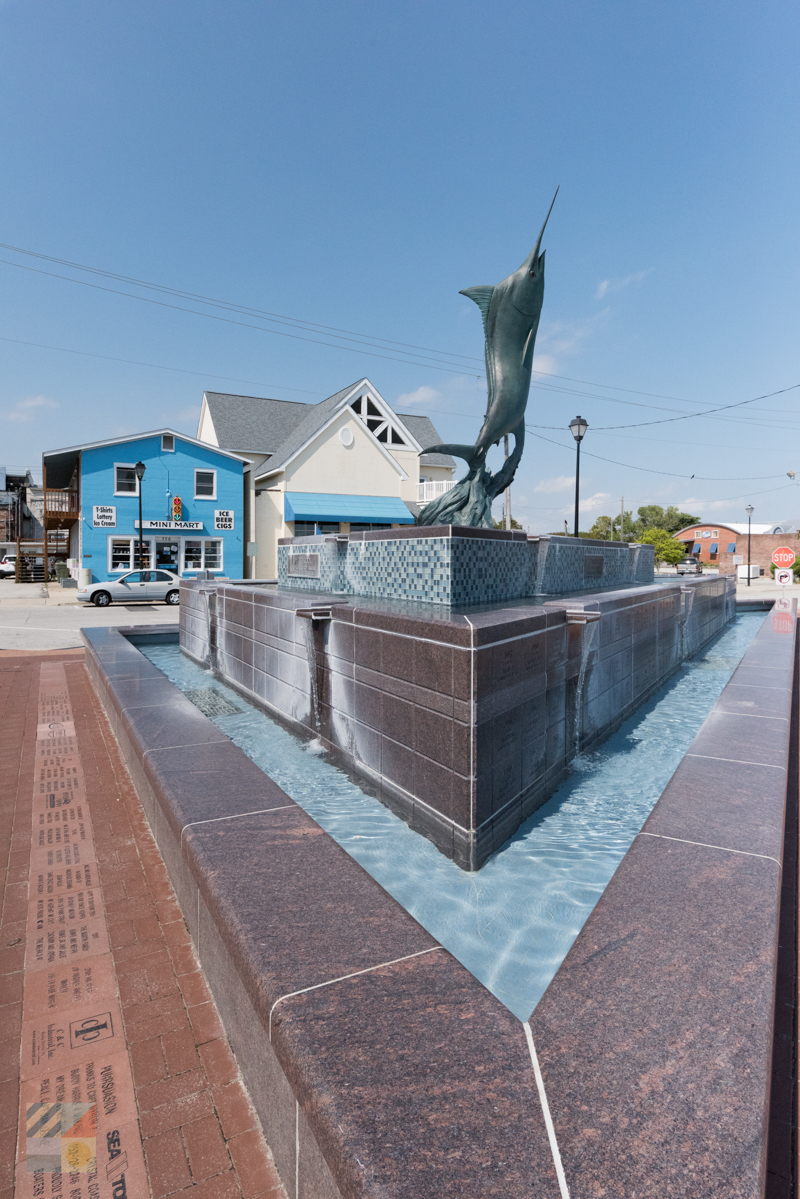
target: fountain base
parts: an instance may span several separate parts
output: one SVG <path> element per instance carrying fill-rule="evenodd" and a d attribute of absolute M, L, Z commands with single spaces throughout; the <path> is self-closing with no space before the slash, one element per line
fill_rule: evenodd
<path fill-rule="evenodd" d="M 371 783 L 381 800 L 465 870 L 477 870 L 555 790 L 574 756 L 609 735 L 734 616 L 733 579 L 702 577 L 693 580 L 459 609 L 438 604 L 317 594 L 311 608 L 307 591 L 186 580 L 181 585 L 181 644 L 183 651 L 270 712 L 313 735 Z"/>

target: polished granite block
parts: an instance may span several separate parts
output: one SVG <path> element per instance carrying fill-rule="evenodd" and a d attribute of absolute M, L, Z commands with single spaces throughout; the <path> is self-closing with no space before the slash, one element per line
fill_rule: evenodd
<path fill-rule="evenodd" d="M 148 787 L 155 806 L 154 830 L 180 894 L 196 945 L 292 1199 L 411 1199 L 485 1194 L 500 1199 L 559 1195 L 538 1092 L 521 1025 L 298 808 L 240 816 L 249 801 L 288 799 L 228 743 L 148 750 L 153 724 L 120 727 L 133 771 L 134 783 Z M 769 1064 L 775 1004 L 788 1005 L 785 979 L 774 980 L 779 915 L 786 748 L 783 726 L 791 691 L 738 682 L 725 689 L 700 742 L 706 756 L 685 757 L 530 1020 L 571 1196 L 707 1195 L 736 1198 L 762 1194 L 769 1092 L 781 1096 Z M 541 691 L 503 725 L 471 726 L 492 758 L 489 773 L 473 753 L 471 779 L 417 754 L 413 766 L 435 769 L 425 786 L 460 781 L 450 794 L 454 817 L 474 816 L 476 774 L 491 786 L 484 841 L 497 849 L 556 782 L 567 747 L 565 720 L 551 704 L 551 730 L 535 733 L 548 718 L 547 693 Z M 721 760 L 743 709 L 766 695 L 759 766 Z M 412 799 L 411 825 L 436 842 L 451 835 L 450 852 L 459 860 L 455 823 Z M 518 737 L 529 773 L 520 775 L 521 794 L 491 812 L 495 775 L 515 760 Z M 794 637 L 773 646 L 765 627 L 754 641 L 755 657 L 781 672 L 794 655 Z M 90 672 L 116 721 L 122 702 L 93 652 L 88 634 Z M 567 655 L 552 671 L 568 692 Z M 504 668 L 498 677 L 503 695 L 515 689 Z M 379 746 L 392 738 L 358 724 Z M 558 760 L 548 766 L 548 733 Z M 184 827 L 187 815 L 211 822 Z M 391 693 L 389 706 L 411 700 Z"/>
<path fill-rule="evenodd" d="M 634 843 L 530 1020 L 567 1178 L 580 1186 L 579 1194 L 622 1197 L 706 1194 L 746 1199 L 762 1194 L 768 1096 L 780 871 L 775 861 L 641 835 Z"/>
<path fill-rule="evenodd" d="M 557 1199 L 559 1190 L 522 1025 L 486 992 L 471 985 L 464 969 L 442 950 L 291 998 L 276 1011 L 272 1024 L 276 1047 L 343 1195 L 420 1196 L 477 1195 L 508 1199 L 518 1196 Z M 346 1156 L 339 1151 L 343 1141 L 349 1149 Z"/>
<path fill-rule="evenodd" d="M 734 610 L 727 603 L 729 583 L 700 578 L 687 583 L 639 587 L 469 609 L 316 593 L 311 607 L 309 593 L 229 584 L 186 583 L 192 605 L 204 604 L 209 612 L 208 659 L 217 674 L 247 697 L 319 737 L 350 766 L 366 775 L 381 797 L 413 827 L 422 825 L 440 849 L 470 870 L 478 868 L 497 847 L 498 814 L 511 834 L 508 812 L 529 812 L 547 798 L 547 785 L 556 786 L 574 753 L 613 731 L 677 669 L 684 657 L 715 634 Z M 183 648 L 201 660 L 193 632 L 181 631 Z M 468 781 L 471 796 L 468 813 L 459 779 Z M 455 539 L 474 548 L 481 538 L 458 534 Z M 504 537 L 497 544 L 526 545 L 525 539 Z M 387 549 L 392 538 L 381 533 L 374 542 Z M 579 682 L 583 699 L 579 721 L 575 710 Z M 713 620 L 700 623 L 700 614 L 711 614 Z"/>
<path fill-rule="evenodd" d="M 786 796 L 786 775 L 784 771 L 761 765 L 745 765 L 739 762 L 722 762 L 714 758 L 686 757 L 681 762 L 641 831 L 652 836 L 671 837 L 773 858 L 780 860 L 783 841 L 783 825 Z"/>
<path fill-rule="evenodd" d="M 209 912 L 222 933 L 252 1001 L 266 1024 L 273 1003 L 288 993 L 433 947 L 436 942 L 302 810 L 293 805 L 286 809 L 222 822 L 194 825 L 184 833 L 183 846 Z M 298 904 L 296 887 L 302 879 L 303 902 Z"/>

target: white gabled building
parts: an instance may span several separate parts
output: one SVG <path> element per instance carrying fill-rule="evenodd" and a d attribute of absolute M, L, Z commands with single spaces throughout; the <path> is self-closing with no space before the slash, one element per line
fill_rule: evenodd
<path fill-rule="evenodd" d="M 395 413 L 365 377 L 317 404 L 208 392 L 204 394 L 197 435 L 198 441 L 241 454 L 253 462 L 245 476 L 245 515 L 247 540 L 258 548 L 251 562 L 250 577 L 269 578 L 277 574 L 277 542 L 282 537 L 412 524 L 420 507 L 452 486 L 455 463 L 448 455 L 424 453 L 425 448 L 442 440 L 427 415 Z"/>

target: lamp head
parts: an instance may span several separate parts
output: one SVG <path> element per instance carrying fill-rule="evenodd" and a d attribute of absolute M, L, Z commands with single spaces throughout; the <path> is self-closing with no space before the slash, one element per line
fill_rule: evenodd
<path fill-rule="evenodd" d="M 750 517 L 751 517 L 754 511 L 754 509 L 752 505 L 748 505 L 745 510 L 749 518 Z"/>
<path fill-rule="evenodd" d="M 141 482 L 146 470 L 145 464 L 141 461 L 137 461 L 134 468 L 137 479 Z"/>
<path fill-rule="evenodd" d="M 584 436 L 588 428 L 588 422 L 579 415 L 570 422 L 569 427 L 576 441 L 580 443 Z"/>

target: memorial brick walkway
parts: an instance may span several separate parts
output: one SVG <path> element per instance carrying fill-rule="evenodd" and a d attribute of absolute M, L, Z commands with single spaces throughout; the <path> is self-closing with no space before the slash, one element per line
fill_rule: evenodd
<path fill-rule="evenodd" d="M 0 848 L 4 869 L 0 938 L 0 1199 L 148 1199 L 180 1194 L 199 1199 L 285 1199 L 283 1189 L 242 1083 L 163 864 L 112 733 L 84 671 L 82 650 L 36 653 L 0 652 Z"/>

